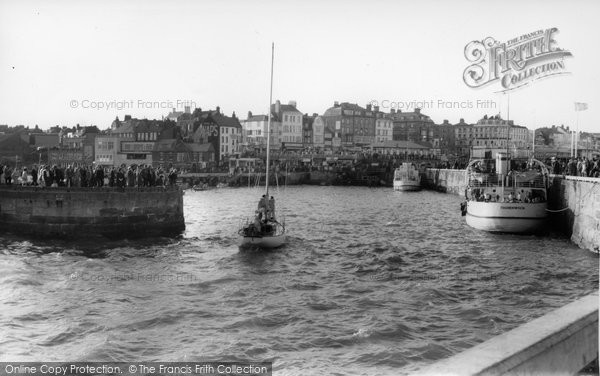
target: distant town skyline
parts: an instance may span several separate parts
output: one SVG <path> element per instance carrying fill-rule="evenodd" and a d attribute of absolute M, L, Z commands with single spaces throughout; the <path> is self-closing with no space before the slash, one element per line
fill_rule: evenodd
<path fill-rule="evenodd" d="M 267 2 L 220 1 L 150 1 L 141 4 L 112 1 L 47 3 L 40 1 L 0 3 L 0 46 L 0 124 L 47 128 L 54 126 L 95 125 L 104 130 L 117 116 L 122 119 L 126 113 L 137 118 L 160 119 L 174 108 L 182 112 L 185 106 L 213 109 L 219 106 L 223 113 L 244 119 L 248 111 L 257 114 L 267 113 L 269 92 L 270 45 L 275 42 L 275 70 L 273 100 L 296 101 L 300 112 L 323 114 L 335 101 L 355 103 L 363 107 L 369 103 L 378 105 L 385 113 L 392 109 L 410 111 L 419 106 L 435 123 L 464 121 L 474 123 L 485 115 L 498 114 L 530 129 L 561 124 L 589 132 L 599 132 L 599 94 L 593 83 L 600 82 L 599 53 L 592 45 L 600 36 L 595 19 L 600 10 L 600 3 L 593 1 L 532 1 L 525 3 L 510 0 L 500 3 L 467 0 L 448 2 L 339 1 Z M 463 73 L 470 63 L 465 57 L 465 48 L 469 43 L 491 37 L 504 43 L 532 32 L 556 27 L 555 45 L 573 54 L 563 60 L 567 74 L 545 78 L 505 94 L 498 93 L 500 85 L 491 85 L 475 89 L 464 84 Z M 574 102 L 588 103 L 588 110 L 576 113 Z"/>

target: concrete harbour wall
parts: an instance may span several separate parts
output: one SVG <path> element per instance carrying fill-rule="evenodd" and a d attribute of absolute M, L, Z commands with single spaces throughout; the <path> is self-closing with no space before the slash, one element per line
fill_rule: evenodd
<path fill-rule="evenodd" d="M 552 176 L 552 184 L 549 193 L 549 209 L 555 211 L 550 213 L 550 216 L 561 229 L 565 229 L 566 234 L 570 236 L 571 240 L 580 247 L 591 250 L 596 252 L 600 252 L 600 179 L 596 178 L 589 178 L 566 176 Z"/>
<path fill-rule="evenodd" d="M 597 252 L 600 252 L 600 178 L 586 178 L 566 176 L 551 175 L 551 185 L 548 192 L 548 205 L 550 225 L 566 234 L 576 244 L 582 248 Z M 424 174 L 423 184 L 426 188 L 460 195 L 464 197 L 466 186 L 466 174 L 464 170 L 437 169 L 427 169 Z"/>
<path fill-rule="evenodd" d="M 598 291 L 505 333 L 491 339 L 452 357 L 436 363 L 417 373 L 423 375 L 468 375 L 572 375 L 576 374 L 598 357 Z"/>
<path fill-rule="evenodd" d="M 183 212 L 183 194 L 179 188 L 93 188 L 52 188 L 9 186 L 3 186 L 0 190 L 0 231 L 26 235 L 60 237 L 86 237 L 99 235 L 109 237 L 136 237 L 150 235 L 156 236 L 167 236 L 181 233 L 185 228 Z"/>

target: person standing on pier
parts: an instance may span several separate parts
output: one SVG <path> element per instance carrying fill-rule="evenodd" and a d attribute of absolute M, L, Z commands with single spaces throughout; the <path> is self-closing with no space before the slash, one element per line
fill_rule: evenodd
<path fill-rule="evenodd" d="M 136 176 L 135 175 L 131 166 L 128 166 L 127 171 L 127 186 L 130 187 L 134 187 L 135 185 Z"/>
<path fill-rule="evenodd" d="M 74 178 L 74 170 L 72 166 L 70 165 L 68 165 L 65 172 L 66 178 L 66 185 L 67 187 L 71 187 L 73 186 Z"/>
<path fill-rule="evenodd" d="M 8 165 L 6 165 L 3 170 L 5 184 L 7 185 L 11 185 L 12 183 L 12 171 Z"/>
<path fill-rule="evenodd" d="M 23 167 L 23 168 L 21 176 L 21 185 L 23 186 L 27 185 L 28 179 L 28 174 L 27 167 Z"/>
<path fill-rule="evenodd" d="M 171 186 L 175 186 L 177 179 L 177 171 L 175 168 L 171 168 L 170 173 L 169 171 L 168 177 L 169 185 Z"/>
<path fill-rule="evenodd" d="M 104 171 L 102 167 L 100 166 L 98 166 L 95 173 L 96 183 L 98 187 L 102 187 L 104 184 Z"/>
<path fill-rule="evenodd" d="M 32 179 L 32 185 L 36 186 L 37 184 L 38 176 L 38 172 L 34 164 L 31 171 Z"/>

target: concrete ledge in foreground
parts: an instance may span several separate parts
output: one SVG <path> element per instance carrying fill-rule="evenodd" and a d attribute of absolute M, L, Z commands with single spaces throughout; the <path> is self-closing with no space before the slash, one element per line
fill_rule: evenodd
<path fill-rule="evenodd" d="M 438 362 L 416 373 L 420 375 L 501 375 L 505 374 L 516 375 L 572 375 L 577 373 L 598 357 L 598 291 L 541 317 L 447 359 Z"/>

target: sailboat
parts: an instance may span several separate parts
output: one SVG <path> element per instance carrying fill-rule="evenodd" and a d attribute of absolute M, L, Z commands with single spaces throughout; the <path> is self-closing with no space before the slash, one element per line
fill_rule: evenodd
<path fill-rule="evenodd" d="M 265 193 L 259 201 L 258 206 L 253 220 L 246 222 L 238 232 L 240 239 L 240 246 L 254 246 L 264 248 L 276 248 L 285 244 L 286 240 L 285 225 L 277 221 L 275 214 L 275 206 L 273 197 L 269 195 L 269 175 L 270 161 L 271 113 L 273 78 L 274 44 L 273 42 L 272 47 L 271 76 L 268 120 L 267 125 L 266 172 Z"/>
<path fill-rule="evenodd" d="M 419 191 L 421 187 L 420 183 L 421 179 L 418 168 L 415 163 L 407 162 L 403 162 L 399 167 L 395 169 L 394 174 L 393 188 L 397 191 Z M 408 155 L 408 144 L 409 140 L 408 131 L 408 125 L 407 127 L 407 134 L 405 148 L 405 152 L 406 158 Z"/>

